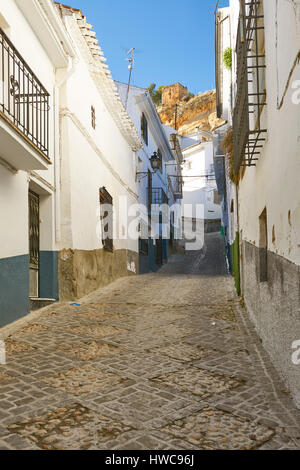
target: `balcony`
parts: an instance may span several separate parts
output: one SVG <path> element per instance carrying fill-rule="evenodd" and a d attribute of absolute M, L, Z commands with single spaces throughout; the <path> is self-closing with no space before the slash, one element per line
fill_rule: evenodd
<path fill-rule="evenodd" d="M 49 94 L 6 35 L 0 27 L 0 157 L 17 170 L 30 170 L 47 169 L 50 162 L 49 157 Z"/>
<path fill-rule="evenodd" d="M 168 198 L 164 190 L 160 187 L 161 188 L 152 188 L 152 205 L 157 205 L 161 206 L 163 204 L 168 204 Z"/>
<path fill-rule="evenodd" d="M 237 173 L 241 166 L 256 166 L 263 144 L 266 139 L 267 129 L 262 116 L 263 109 L 266 105 L 265 72 L 264 24 L 263 5 L 261 0 L 250 0 L 247 2 L 244 0 L 241 3 L 241 9 L 236 43 L 237 63 L 236 99 L 233 114 L 234 156 L 234 168 Z"/>

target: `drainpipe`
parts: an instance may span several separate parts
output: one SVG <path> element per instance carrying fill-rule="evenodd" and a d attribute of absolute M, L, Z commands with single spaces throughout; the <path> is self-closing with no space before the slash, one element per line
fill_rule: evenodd
<path fill-rule="evenodd" d="M 62 159 L 60 142 L 61 138 L 60 119 L 59 105 L 60 91 L 62 87 L 67 81 L 74 73 L 77 67 L 78 59 L 73 59 L 69 58 L 69 66 L 67 71 L 63 78 L 55 84 L 54 91 L 54 100 L 55 116 L 54 133 L 55 155 L 55 164 L 54 168 L 55 186 L 56 189 L 55 194 L 55 216 L 56 222 L 55 235 L 56 243 L 59 243 L 61 240 L 61 228 L 60 193 L 60 187 L 61 183 L 60 179 L 61 160 Z"/>

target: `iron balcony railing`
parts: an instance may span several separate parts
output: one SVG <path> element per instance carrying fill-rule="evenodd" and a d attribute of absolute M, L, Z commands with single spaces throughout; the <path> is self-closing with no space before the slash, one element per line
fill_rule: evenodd
<path fill-rule="evenodd" d="M 266 102 L 265 79 L 264 26 L 263 6 L 261 0 L 242 0 L 240 13 L 236 47 L 237 61 L 236 100 L 233 115 L 234 157 L 234 166 L 236 173 L 241 166 L 255 166 L 261 152 L 262 144 L 266 139 L 267 129 L 262 124 L 261 114 Z"/>
<path fill-rule="evenodd" d="M 152 205 L 157 205 L 168 204 L 168 198 L 164 190 L 160 187 L 161 188 L 152 188 Z"/>
<path fill-rule="evenodd" d="M 44 155 L 49 158 L 49 94 L 1 28 L 0 29 L 0 113 L 20 132 Z"/>

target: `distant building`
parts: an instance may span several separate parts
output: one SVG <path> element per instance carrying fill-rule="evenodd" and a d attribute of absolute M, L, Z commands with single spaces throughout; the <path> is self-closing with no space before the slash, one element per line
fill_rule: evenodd
<path fill-rule="evenodd" d="M 166 106 L 166 107 L 174 105 L 178 103 L 184 96 L 188 95 L 188 89 L 179 83 L 177 83 L 172 85 L 163 87 L 162 92 L 162 106 Z"/>
<path fill-rule="evenodd" d="M 174 130 L 162 124 L 151 97 L 147 90 L 134 86 L 130 86 L 128 97 L 127 110 L 138 132 L 143 143 L 143 147 L 136 154 L 135 164 L 139 201 L 144 210 L 140 222 L 139 269 L 140 274 L 152 271 L 156 271 L 162 264 L 167 262 L 169 255 L 177 248 L 177 235 L 180 229 L 176 227 L 176 218 L 173 212 L 175 203 L 181 208 L 182 190 L 181 165 L 183 158 L 178 137 Z M 128 91 L 128 84 L 116 82 L 120 96 L 125 104 Z M 154 214 L 152 207 L 156 205 L 165 205 L 170 208 L 167 221 L 162 211 Z M 160 163 L 158 171 L 154 172 L 149 161 L 156 151 L 159 157 Z M 154 238 L 151 233 L 151 228 L 156 232 Z"/>
<path fill-rule="evenodd" d="M 184 162 L 183 167 L 183 195 L 184 221 L 183 226 L 185 239 L 190 238 L 195 230 L 202 233 L 217 232 L 221 231 L 221 209 L 215 175 L 213 155 L 213 144 L 211 140 L 202 142 L 202 138 L 207 139 L 207 132 L 205 132 L 205 137 L 200 137 L 198 133 L 191 136 L 186 136 L 181 140 L 184 142 L 195 142 L 194 138 L 199 137 L 201 140 L 183 149 Z"/>

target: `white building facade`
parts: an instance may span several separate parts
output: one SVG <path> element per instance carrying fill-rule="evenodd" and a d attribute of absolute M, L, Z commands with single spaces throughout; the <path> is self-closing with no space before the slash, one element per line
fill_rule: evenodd
<path fill-rule="evenodd" d="M 183 167 L 183 223 L 184 237 L 187 241 L 193 239 L 196 231 L 199 242 L 201 237 L 204 244 L 204 233 L 217 232 L 221 230 L 221 209 L 215 175 L 214 164 L 214 158 L 212 136 L 209 132 L 200 130 L 193 134 L 181 137 L 182 152 L 184 160 Z"/>
<path fill-rule="evenodd" d="M 54 4 L 47 0 L 29 0 L 25 2 L 17 0 L 7 0 L 0 5 L 0 198 L 0 210 L 2 221 L 2 228 L 0 232 L 0 327 L 27 314 L 30 310 L 30 299 L 44 298 L 58 300 L 58 280 L 57 276 L 58 254 L 56 234 L 59 229 L 59 217 L 56 202 L 57 175 L 56 173 L 59 118 L 58 113 L 58 72 L 67 69 L 70 57 L 75 53 L 57 14 Z"/>
<path fill-rule="evenodd" d="M 233 222 L 238 238 L 237 252 L 239 257 L 240 285 L 246 306 L 266 349 L 270 354 L 276 367 L 285 381 L 296 403 L 300 407 L 300 368 L 297 358 L 297 345 L 300 339 L 300 317 L 299 313 L 300 283 L 300 247 L 299 243 L 300 223 L 300 197 L 299 186 L 300 164 L 300 68 L 299 62 L 300 26 L 300 1 L 271 0 L 243 2 L 232 0 L 230 4 L 230 39 L 233 52 L 232 75 L 232 98 L 231 119 L 233 131 L 233 157 L 229 166 L 237 181 L 237 197 L 232 198 Z"/>
<path fill-rule="evenodd" d="M 76 57 L 60 91 L 61 179 L 61 232 L 59 260 L 59 288 L 61 300 L 77 299 L 105 285 L 122 276 L 137 274 L 139 270 L 138 261 L 138 238 L 137 229 L 129 234 L 130 212 L 134 223 L 135 209 L 139 202 L 138 187 L 135 175 L 136 153 L 143 145 L 122 103 L 95 35 L 82 12 L 59 4 L 57 8 L 76 51 Z"/>
<path fill-rule="evenodd" d="M 149 92 L 142 88 L 127 85 L 116 81 L 116 83 L 124 105 L 127 101 L 127 110 L 142 140 L 143 146 L 136 155 L 135 170 L 136 180 L 138 187 L 139 201 L 141 206 L 139 260 L 139 273 L 144 273 L 157 270 L 161 265 L 167 261 L 169 255 L 177 245 L 177 240 L 180 235 L 180 227 L 179 223 L 180 217 L 182 193 L 181 166 L 183 158 L 177 135 L 173 129 L 163 126 Z M 151 164 L 151 158 L 156 154 L 159 159 L 158 171 L 153 171 Z M 159 209 L 155 209 L 155 205 L 160 206 L 164 205 L 168 207 L 165 214 Z"/>

